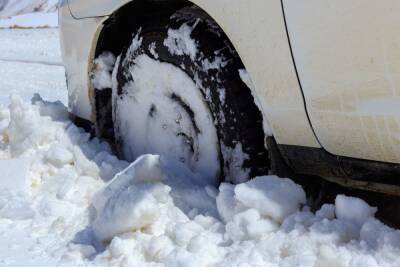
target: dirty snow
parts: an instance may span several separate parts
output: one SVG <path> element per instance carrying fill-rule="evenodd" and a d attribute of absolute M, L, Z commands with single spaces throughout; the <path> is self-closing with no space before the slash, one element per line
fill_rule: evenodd
<path fill-rule="evenodd" d="M 256 266 L 345 266 L 360 267 L 385 266 L 400 266 L 400 232 L 386 226 L 374 218 L 375 209 L 359 199 L 339 195 L 334 204 L 326 204 L 317 213 L 312 213 L 306 203 L 305 194 L 301 187 L 290 180 L 270 176 L 258 177 L 244 184 L 234 185 L 223 183 L 219 188 L 199 183 L 194 174 L 182 165 L 169 163 L 165 158 L 154 155 L 144 155 L 132 164 L 117 159 L 107 144 L 97 139 L 91 139 L 88 133 L 76 127 L 68 118 L 67 108 L 60 102 L 49 102 L 37 96 L 30 102 L 24 101 L 18 95 L 10 98 L 10 107 L 3 101 L 0 111 L 0 159 L 8 161 L 8 170 L 0 172 L 0 178 L 4 181 L 14 178 L 27 183 L 27 188 L 22 184 L 13 188 L 0 189 L 0 266 L 7 266 L 229 266 L 241 267 Z M 42 81 L 47 71 L 58 66 L 48 66 L 43 75 L 25 76 L 30 82 L 41 81 L 45 97 L 57 97 L 47 90 L 57 88 L 54 84 Z M 26 84 L 19 84 L 23 97 L 40 91 L 35 88 L 25 89 Z M 9 94 L 9 87 L 4 86 L 4 80 L 15 78 L 2 76 L 0 87 L 3 94 Z M 15 63 L 22 72 L 33 63 Z M 21 160 L 28 163 L 27 169 L 19 168 Z M 1 71 L 9 66 L 0 64 Z"/>

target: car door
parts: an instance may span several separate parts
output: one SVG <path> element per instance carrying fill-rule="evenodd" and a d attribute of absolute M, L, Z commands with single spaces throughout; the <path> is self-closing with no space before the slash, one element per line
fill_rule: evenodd
<path fill-rule="evenodd" d="M 400 163 L 400 0 L 388 0 L 282 0 L 282 5 L 285 15 L 288 33 L 294 58 L 305 99 L 308 115 L 318 140 L 327 151 L 336 155 L 380 161 Z"/>

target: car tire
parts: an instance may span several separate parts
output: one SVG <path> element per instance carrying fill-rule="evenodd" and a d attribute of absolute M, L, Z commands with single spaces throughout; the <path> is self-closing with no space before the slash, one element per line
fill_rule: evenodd
<path fill-rule="evenodd" d="M 165 113 L 169 113 L 168 101 L 178 109 L 192 123 L 183 131 L 190 132 L 195 136 L 183 136 L 190 134 L 182 133 L 182 142 L 190 144 L 188 150 L 201 156 L 208 156 L 203 148 L 214 145 L 207 142 L 206 138 L 197 142 L 198 152 L 193 149 L 194 140 L 199 133 L 203 133 L 205 128 L 215 128 L 218 167 L 208 173 L 210 179 L 219 182 L 223 181 L 238 183 L 244 182 L 253 177 L 267 174 L 269 164 L 263 128 L 263 117 L 257 106 L 250 90 L 240 78 L 239 71 L 244 67 L 232 44 L 218 26 L 203 12 L 193 6 L 178 11 L 166 22 L 157 19 L 143 23 L 143 27 L 135 33 L 132 43 L 122 52 L 117 61 L 114 73 L 114 81 L 112 108 L 116 146 L 121 156 L 129 160 L 134 160 L 138 153 L 159 153 L 166 158 L 171 154 L 168 150 L 175 150 L 174 145 L 169 147 L 161 144 L 164 148 L 144 149 L 141 142 L 149 142 L 148 146 L 152 146 L 151 140 L 144 140 L 148 134 L 142 134 L 142 137 L 132 137 L 136 132 L 140 132 L 150 124 L 155 124 L 152 112 L 156 109 L 163 117 L 160 121 L 169 119 Z M 140 68 L 143 60 L 147 62 L 172 65 L 172 70 L 180 71 L 189 77 L 196 86 L 197 93 L 168 88 L 168 93 L 155 92 L 159 99 L 150 106 L 143 107 L 143 103 L 148 101 L 150 91 L 139 95 L 136 83 L 143 80 L 132 73 Z M 204 113 L 208 113 L 211 118 L 212 126 L 209 122 L 203 123 L 199 118 Z M 180 133 L 171 130 L 170 137 L 176 139 Z M 149 76 L 149 84 L 158 77 Z M 206 109 L 198 108 L 200 100 Z M 167 126 L 175 127 L 172 122 L 165 122 Z M 134 116 L 139 112 L 144 118 Z M 159 138 L 166 136 L 160 131 Z M 140 106 L 140 111 L 135 110 L 135 106 Z M 176 144 L 177 140 L 171 140 L 171 144 Z M 182 162 L 187 163 L 184 155 Z M 213 151 L 209 157 L 215 157 Z M 150 127 L 161 128 L 157 125 Z M 158 69 L 157 65 L 151 65 Z M 193 172 L 197 168 L 192 167 Z"/>

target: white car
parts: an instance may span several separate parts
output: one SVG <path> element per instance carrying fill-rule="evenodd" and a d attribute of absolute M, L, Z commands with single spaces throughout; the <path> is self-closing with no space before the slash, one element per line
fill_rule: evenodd
<path fill-rule="evenodd" d="M 222 179 L 237 183 L 270 172 L 282 175 L 289 169 L 295 173 L 315 175 L 346 186 L 399 195 L 400 187 L 396 186 L 400 175 L 400 1 L 394 0 L 281 0 L 124 0 L 63 0 L 60 4 L 60 31 L 69 92 L 69 107 L 77 123 L 90 125 L 98 136 L 108 139 L 124 159 L 133 160 L 141 154 L 154 153 L 175 164 L 184 164 L 207 181 L 217 183 Z"/>

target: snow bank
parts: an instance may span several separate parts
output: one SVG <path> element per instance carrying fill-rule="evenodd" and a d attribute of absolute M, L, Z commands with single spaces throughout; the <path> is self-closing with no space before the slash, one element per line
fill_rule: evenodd
<path fill-rule="evenodd" d="M 30 163 L 26 178 L 28 186 L 25 192 L 18 190 L 0 190 L 0 232 L 15 233 L 22 229 L 28 233 L 26 244 L 33 244 L 25 251 L 40 251 L 40 259 L 49 257 L 63 266 L 262 266 L 400 266 L 400 232 L 386 226 L 374 218 L 375 209 L 362 200 L 339 195 L 334 204 L 326 204 L 315 214 L 309 211 L 303 189 L 290 180 L 271 176 L 258 177 L 245 183 L 234 185 L 223 183 L 219 189 L 198 182 L 199 177 L 183 166 L 166 161 L 156 155 L 144 155 L 131 164 L 119 160 L 112 154 L 109 146 L 95 139 L 69 121 L 67 110 L 62 104 L 45 102 L 37 96 L 32 105 L 24 102 L 14 95 L 10 108 L 0 108 L 0 158 L 7 160 L 23 160 Z"/>
<path fill-rule="evenodd" d="M 340 195 L 336 197 L 335 206 L 335 211 L 336 215 L 339 220 L 349 221 L 358 225 L 362 225 L 364 223 L 370 218 L 374 217 L 377 210 L 376 208 L 371 208 L 367 203 L 360 199 Z"/>
<path fill-rule="evenodd" d="M 285 218 L 299 210 L 300 206 L 305 204 L 306 200 L 305 194 L 302 188 L 289 179 L 285 179 L 274 176 L 270 176 L 266 177 L 258 177 L 246 183 L 236 186 L 235 193 L 236 198 L 244 207 L 256 209 L 262 216 L 269 217 L 278 222 L 282 222 Z"/>

